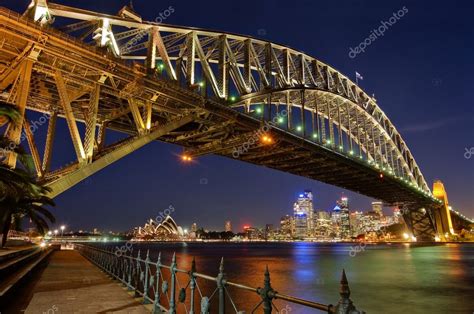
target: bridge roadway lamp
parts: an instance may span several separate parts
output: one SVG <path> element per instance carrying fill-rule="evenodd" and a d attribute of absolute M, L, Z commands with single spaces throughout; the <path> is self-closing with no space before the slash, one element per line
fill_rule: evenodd
<path fill-rule="evenodd" d="M 192 159 L 192 157 L 186 154 L 183 154 L 181 157 L 182 160 L 186 162 L 190 162 Z"/>
<path fill-rule="evenodd" d="M 60 227 L 61 231 L 61 237 L 63 237 L 63 233 L 65 229 L 65 226 L 63 225 Z"/>

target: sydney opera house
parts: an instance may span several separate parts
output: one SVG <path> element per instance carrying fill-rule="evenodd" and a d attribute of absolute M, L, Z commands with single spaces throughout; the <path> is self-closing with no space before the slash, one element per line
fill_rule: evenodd
<path fill-rule="evenodd" d="M 160 222 L 151 218 L 143 227 L 139 227 L 135 228 L 134 233 L 134 239 L 139 240 L 176 240 L 182 238 L 184 234 L 182 227 L 178 226 L 172 217 L 168 215 Z"/>

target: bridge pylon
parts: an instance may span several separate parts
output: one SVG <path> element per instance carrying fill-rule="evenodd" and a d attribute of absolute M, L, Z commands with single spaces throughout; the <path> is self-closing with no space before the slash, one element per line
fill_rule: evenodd
<path fill-rule="evenodd" d="M 434 221 L 436 225 L 437 234 L 441 242 L 442 241 L 448 241 L 451 235 L 454 235 L 454 231 L 449 206 L 447 194 L 444 185 L 440 180 L 436 180 L 433 185 L 433 194 L 435 197 L 443 202 L 434 212 Z"/>

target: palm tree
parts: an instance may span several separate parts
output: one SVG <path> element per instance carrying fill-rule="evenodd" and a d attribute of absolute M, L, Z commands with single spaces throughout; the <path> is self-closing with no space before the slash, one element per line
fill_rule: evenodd
<path fill-rule="evenodd" d="M 2 214 L 3 221 L 2 230 L 2 247 L 4 246 L 7 240 L 8 233 L 12 225 L 13 218 L 16 216 L 25 217 L 29 217 L 37 229 L 40 234 L 44 234 L 49 229 L 47 221 L 48 219 L 51 223 L 55 223 L 55 218 L 43 205 L 55 206 L 54 202 L 49 197 L 45 196 L 51 189 L 46 187 L 41 187 L 40 192 L 31 194 L 29 190 L 25 191 L 19 198 L 9 202 L 5 202 L 6 206 L 2 208 L 3 216 Z"/>
<path fill-rule="evenodd" d="M 0 161 L 0 233 L 2 233 L 2 241 L 1 248 L 5 245 L 8 233 L 11 227 L 12 219 L 15 216 L 28 216 L 35 225 L 40 233 L 44 233 L 48 226 L 46 219 L 52 222 L 55 221 L 54 216 L 47 210 L 43 207 L 43 204 L 54 206 L 54 203 L 47 195 L 50 189 L 37 182 L 33 174 L 33 165 L 31 158 L 21 146 L 14 143 L 4 136 L 0 136 L 0 158 L 4 158 L 7 152 L 13 152 L 17 154 L 20 167 L 12 168 Z M 0 126 L 10 122 L 18 121 L 21 117 L 15 107 L 0 101 Z"/>

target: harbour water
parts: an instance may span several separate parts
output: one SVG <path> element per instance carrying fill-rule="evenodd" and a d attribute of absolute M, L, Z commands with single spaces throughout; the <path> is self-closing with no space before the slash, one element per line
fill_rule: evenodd
<path fill-rule="evenodd" d="M 170 264 L 172 255 L 176 251 L 178 269 L 190 269 L 192 258 L 195 257 L 198 272 L 215 276 L 218 272 L 220 258 L 224 257 L 227 280 L 255 287 L 263 287 L 264 270 L 267 265 L 270 271 L 272 287 L 279 292 L 326 304 L 336 304 L 338 300 L 339 281 L 342 269 L 346 271 L 352 293 L 351 297 L 357 307 L 371 313 L 474 313 L 474 244 L 442 244 L 432 245 L 410 244 L 372 244 L 362 245 L 347 243 L 295 243 L 136 243 L 132 245 L 134 256 L 139 249 L 142 253 L 150 249 L 150 258 L 155 261 L 160 250 L 162 254 L 162 263 Z M 259 297 L 250 292 L 230 289 L 229 292 L 237 308 L 250 313 L 253 306 L 259 302 Z M 276 303 L 280 309 L 285 308 L 287 313 L 313 313 L 318 312 L 280 301 Z M 203 295 L 211 295 L 214 286 L 203 284 Z M 181 282 L 186 284 L 182 277 Z"/>

